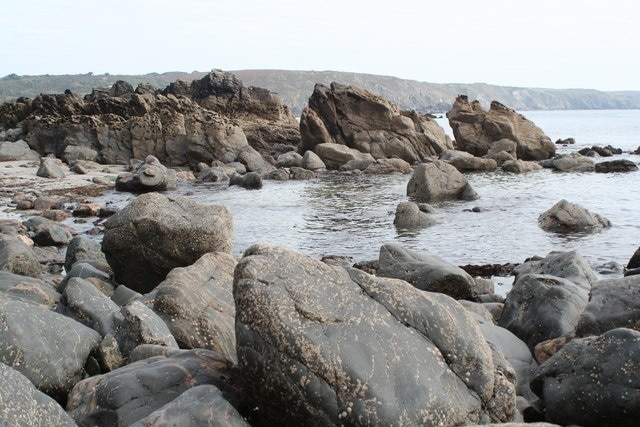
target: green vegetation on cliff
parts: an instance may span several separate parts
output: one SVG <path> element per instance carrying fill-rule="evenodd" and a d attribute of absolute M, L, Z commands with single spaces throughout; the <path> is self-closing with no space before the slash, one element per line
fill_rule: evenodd
<path fill-rule="evenodd" d="M 450 109 L 457 95 L 462 94 L 479 101 L 486 107 L 494 99 L 516 110 L 595 109 L 640 109 L 640 91 L 605 92 L 591 89 L 555 89 L 508 87 L 485 84 L 429 83 L 377 75 L 329 71 L 251 70 L 232 71 L 245 85 L 265 88 L 278 94 L 284 104 L 288 105 L 294 114 L 299 115 L 306 105 L 316 83 L 328 85 L 332 82 L 356 86 L 376 93 L 398 104 L 402 109 L 426 112 L 445 112 Z M 34 97 L 41 93 L 62 93 L 68 89 L 80 95 L 88 93 L 95 87 L 109 87 L 118 80 L 126 81 L 135 87 L 140 83 L 150 84 L 158 88 L 163 88 L 177 80 L 190 81 L 201 78 L 208 73 L 195 71 L 190 73 L 180 72 L 153 73 L 142 75 L 122 75 L 100 74 L 21 76 L 11 74 L 0 79 L 0 102 L 8 102 L 20 97 Z"/>

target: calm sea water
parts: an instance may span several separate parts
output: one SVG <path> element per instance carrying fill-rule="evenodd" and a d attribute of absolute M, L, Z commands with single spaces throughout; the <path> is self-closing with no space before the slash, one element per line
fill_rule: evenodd
<path fill-rule="evenodd" d="M 191 184 L 182 186 L 176 193 L 187 194 L 203 203 L 226 205 L 233 215 L 235 228 L 234 251 L 237 255 L 253 243 L 278 245 L 315 257 L 326 255 L 347 255 L 358 261 L 377 259 L 380 246 L 392 241 L 418 251 L 439 256 L 458 265 L 521 262 L 534 255 L 544 256 L 552 251 L 577 250 L 595 268 L 612 261 L 625 265 L 640 243 L 640 205 L 636 192 L 640 185 L 640 172 L 607 174 L 585 173 L 564 173 L 542 170 L 520 175 L 497 172 L 466 174 L 467 179 L 481 198 L 472 202 L 448 201 L 435 204 L 437 225 L 414 232 L 398 232 L 392 223 L 397 203 L 407 200 L 406 187 L 411 175 L 370 176 L 362 175 L 326 174 L 313 181 L 266 181 L 262 190 L 247 190 L 222 184 Z M 640 146 L 640 110 L 622 111 L 540 111 L 523 113 L 554 140 L 569 137 L 577 139 L 574 146 L 559 148 L 559 152 L 570 152 L 586 146 L 610 144 L 627 152 L 616 158 L 627 158 L 639 164 L 640 157 L 628 153 Z M 561 235 L 545 232 L 538 227 L 537 217 L 561 199 L 576 203 L 609 219 L 614 227 L 593 234 Z M 446 118 L 440 122 L 450 134 Z M 480 207 L 482 212 L 469 212 L 473 207 Z"/>

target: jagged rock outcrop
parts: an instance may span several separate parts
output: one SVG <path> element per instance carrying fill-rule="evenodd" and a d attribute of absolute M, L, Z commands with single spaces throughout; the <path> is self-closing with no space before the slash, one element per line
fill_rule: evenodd
<path fill-rule="evenodd" d="M 214 159 L 226 163 L 238 160 L 246 164 L 250 170 L 264 172 L 273 168 L 249 143 L 254 141 L 268 152 L 275 143 L 297 145 L 299 136 L 295 119 L 273 94 L 263 89 L 246 87 L 232 74 L 214 70 L 202 79 L 189 84 L 179 81 L 162 90 L 141 84 L 135 89 L 126 82 L 119 81 L 109 89 L 97 89 L 82 98 L 67 90 L 64 94 L 40 95 L 33 99 L 20 98 L 13 104 L 5 104 L 0 110 L 0 130 L 16 128 L 21 129 L 16 134 L 41 155 L 52 154 L 69 162 L 89 157 L 102 163 L 126 164 L 132 157 L 141 160 L 152 154 L 167 166 L 195 166 L 200 162 L 211 163 Z"/>
<path fill-rule="evenodd" d="M 316 146 L 328 143 L 341 144 L 371 155 L 375 158 L 400 158 L 410 163 L 421 162 L 432 156 L 436 156 L 447 149 L 454 149 L 450 139 L 436 121 L 425 115 L 400 110 L 397 105 L 379 96 L 360 88 L 332 83 L 329 88 L 317 83 L 309 100 L 309 107 L 303 111 L 300 122 L 301 142 L 301 151 L 315 150 Z"/>
<path fill-rule="evenodd" d="M 479 156 L 483 156 L 487 154 L 493 144 L 503 139 L 508 139 L 515 142 L 517 157 L 523 160 L 541 160 L 553 157 L 557 148 L 549 137 L 533 123 L 517 112 L 496 101 L 492 102 L 489 110 L 485 111 L 477 100 L 470 103 L 467 96 L 459 95 L 456 100 L 451 110 L 447 115 L 458 149 Z"/>

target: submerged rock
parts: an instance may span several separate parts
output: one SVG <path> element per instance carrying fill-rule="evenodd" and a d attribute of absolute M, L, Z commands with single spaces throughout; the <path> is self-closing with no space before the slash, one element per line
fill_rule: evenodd
<path fill-rule="evenodd" d="M 420 210 L 419 206 L 412 202 L 406 201 L 398 204 L 395 214 L 394 224 L 397 228 L 404 229 L 409 229 L 425 227 L 432 225 L 436 223 L 435 219 L 431 218 L 428 214 Z"/>
<path fill-rule="evenodd" d="M 623 159 L 608 161 L 596 163 L 595 168 L 595 172 L 600 173 L 628 172 L 638 171 L 638 165 L 631 160 Z"/>

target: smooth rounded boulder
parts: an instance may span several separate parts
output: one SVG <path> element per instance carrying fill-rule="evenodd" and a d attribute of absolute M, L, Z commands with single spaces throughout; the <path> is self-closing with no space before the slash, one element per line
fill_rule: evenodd
<path fill-rule="evenodd" d="M 431 218 L 428 214 L 420 210 L 420 207 L 415 203 L 408 201 L 398 203 L 395 214 L 394 221 L 395 228 L 404 229 L 412 229 L 430 226 L 436 223 L 435 219 Z"/>
<path fill-rule="evenodd" d="M 258 409 L 254 415 L 265 423 L 331 425 L 337 424 L 392 425 L 400 420 L 407 425 L 453 425 L 510 421 L 515 415 L 515 375 L 503 356 L 488 345 L 474 320 L 460 304 L 446 295 L 421 291 L 401 280 L 375 277 L 356 269 L 331 265 L 281 248 L 256 245 L 247 249 L 235 272 L 234 290 L 238 360 L 245 384 Z"/>
<path fill-rule="evenodd" d="M 223 206 L 200 204 L 186 197 L 167 197 L 157 193 L 146 193 L 136 198 L 120 211 L 106 220 L 102 249 L 117 281 L 138 292 L 145 293 L 155 288 L 173 268 L 191 265 L 207 252 L 231 252 L 232 244 L 233 222 L 230 212 Z"/>
<path fill-rule="evenodd" d="M 150 155 L 145 158 L 144 162 L 140 163 L 131 173 L 122 174 L 117 177 L 115 185 L 116 190 L 123 191 L 137 192 L 160 191 L 175 189 L 177 188 L 177 179 L 174 171 L 165 167 L 155 156 Z"/>
<path fill-rule="evenodd" d="M 443 161 L 437 160 L 429 163 L 423 163 L 417 166 L 407 185 L 407 195 L 426 202 L 434 200 L 449 199 L 476 200 L 479 197 L 469 184 L 463 174 L 458 171 L 455 167 Z"/>

